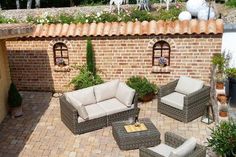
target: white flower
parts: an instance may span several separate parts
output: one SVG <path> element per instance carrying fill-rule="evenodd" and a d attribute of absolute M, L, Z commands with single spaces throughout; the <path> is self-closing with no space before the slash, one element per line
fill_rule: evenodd
<path fill-rule="evenodd" d="M 89 22 L 87 18 L 85 21 L 87 24 Z"/>
<path fill-rule="evenodd" d="M 100 17 L 101 15 L 101 13 L 97 12 L 97 17 Z"/>
<path fill-rule="evenodd" d="M 138 21 L 137 17 L 136 19 L 135 17 L 135 21 Z"/>

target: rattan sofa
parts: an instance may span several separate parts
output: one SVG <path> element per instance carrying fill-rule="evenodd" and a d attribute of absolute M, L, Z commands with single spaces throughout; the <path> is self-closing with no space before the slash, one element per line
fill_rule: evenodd
<path fill-rule="evenodd" d="M 183 144 L 186 140 L 186 139 L 182 137 L 171 132 L 166 132 L 165 135 L 165 144 L 171 147 L 176 148 Z M 194 151 L 186 157 L 205 157 L 206 155 L 206 147 L 198 144 L 196 144 Z M 140 147 L 139 150 L 139 156 L 142 157 L 165 157 L 149 149 L 144 147 Z"/>
<path fill-rule="evenodd" d="M 138 98 L 137 94 L 134 94 L 132 101 L 132 108 L 128 108 L 130 109 L 124 111 L 118 112 L 112 114 L 108 114 L 103 116 L 94 118 L 95 119 L 90 119 L 79 121 L 79 119 L 82 119 L 78 112 L 78 111 L 72 104 L 68 102 L 68 100 L 65 95 L 67 94 L 63 94 L 59 99 L 60 99 L 61 119 L 64 124 L 75 134 L 80 134 L 92 131 L 103 128 L 104 127 L 109 126 L 114 122 L 124 120 L 128 120 L 129 116 L 134 118 L 138 115 L 140 110 L 137 105 L 138 103 Z M 108 88 L 106 92 L 110 92 Z M 96 113 L 96 110 L 92 111 Z"/>
<path fill-rule="evenodd" d="M 166 104 L 161 101 L 161 98 L 175 92 L 176 87 L 178 82 L 178 80 L 175 80 L 175 81 L 168 83 L 168 84 L 161 87 L 160 88 L 158 95 L 158 112 L 159 112 L 173 118 L 186 123 L 195 119 L 203 115 L 204 114 L 204 110 L 206 106 L 206 105 L 209 101 L 210 97 L 210 87 L 208 86 L 203 85 L 203 86 L 201 89 L 190 94 L 185 96 L 183 102 L 183 108 L 181 109 L 176 108 Z"/>

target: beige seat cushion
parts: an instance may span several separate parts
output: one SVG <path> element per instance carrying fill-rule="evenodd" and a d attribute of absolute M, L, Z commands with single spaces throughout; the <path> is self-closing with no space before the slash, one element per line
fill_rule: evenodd
<path fill-rule="evenodd" d="M 104 108 L 101 108 L 98 104 L 89 104 L 91 105 L 86 105 L 85 108 L 88 114 L 89 120 L 102 117 L 107 115 L 106 114 L 105 110 L 102 109 Z"/>
<path fill-rule="evenodd" d="M 175 89 L 175 91 L 186 95 L 190 94 L 199 90 L 203 87 L 204 83 L 203 81 L 199 80 L 184 76 L 181 76 L 179 80 Z"/>
<path fill-rule="evenodd" d="M 106 100 L 102 102 L 99 102 L 98 105 L 105 111 L 107 115 L 109 115 L 120 112 L 128 110 L 132 108 L 133 107 L 128 108 L 127 106 L 123 104 L 118 100 L 115 98 L 111 98 L 113 99 Z"/>
<path fill-rule="evenodd" d="M 99 102 L 109 99 L 114 98 L 116 93 L 119 82 L 119 80 L 114 80 L 109 82 L 108 82 L 98 85 L 94 86 L 94 91 L 97 103 L 98 102 Z"/>
<path fill-rule="evenodd" d="M 121 102 L 127 106 L 130 107 L 132 104 L 133 99 L 135 94 L 135 90 L 131 88 L 124 83 L 120 82 L 117 90 L 116 95 L 115 97 Z"/>
<path fill-rule="evenodd" d="M 165 144 L 160 144 L 160 145 L 153 147 L 147 148 L 149 149 L 156 153 L 157 153 L 163 156 L 164 157 L 169 157 L 169 156 L 174 149 L 174 148 L 169 146 Z"/>
<path fill-rule="evenodd" d="M 185 157 L 190 155 L 190 152 L 191 154 L 194 150 L 196 146 L 197 142 L 195 138 L 193 137 L 185 141 L 182 145 L 177 148 L 173 150 L 172 151 L 170 155 L 170 157 Z"/>
<path fill-rule="evenodd" d="M 80 102 L 72 96 L 68 97 L 66 97 L 67 101 L 74 107 L 77 109 L 79 116 L 80 117 L 84 119 L 85 120 L 87 120 L 89 117 L 84 105 L 83 106 L 81 102 Z"/>
<path fill-rule="evenodd" d="M 174 92 L 170 94 L 161 98 L 161 102 L 167 105 L 171 106 L 180 110 L 183 110 L 184 104 L 184 99 L 185 95 L 180 93 Z"/>
<path fill-rule="evenodd" d="M 89 87 L 87 88 L 86 88 L 78 90 L 71 92 L 69 92 L 65 93 L 65 96 L 68 97 L 73 97 L 77 100 L 79 101 L 84 105 L 94 104 L 96 103 L 96 99 L 94 93 L 93 87 Z"/>

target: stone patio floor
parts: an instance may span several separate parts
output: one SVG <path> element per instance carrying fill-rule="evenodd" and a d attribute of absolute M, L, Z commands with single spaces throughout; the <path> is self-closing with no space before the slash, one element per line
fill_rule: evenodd
<path fill-rule="evenodd" d="M 0 157 L 11 157 L 20 156 L 24 157 L 41 156 L 59 157 L 63 156 L 74 157 L 138 157 L 138 150 L 125 151 L 121 151 L 118 147 L 112 135 L 111 127 L 107 127 L 96 131 L 79 135 L 73 135 L 67 127 L 60 121 L 60 115 L 59 98 L 53 97 L 51 93 L 41 92 L 20 92 L 23 96 L 23 106 L 24 116 L 12 120 L 8 115 L 0 125 Z M 161 114 L 157 112 L 157 101 L 153 100 L 152 102 L 140 104 L 138 105 L 141 109 L 140 118 L 147 117 L 154 123 L 161 133 L 161 138 L 163 142 L 163 136 L 166 131 L 172 131 L 187 138 L 192 136 L 196 137 L 199 143 L 206 144 L 206 138 L 210 133 L 209 127 L 213 127 L 215 124 L 207 125 L 200 122 L 201 118 L 199 118 L 187 124 L 180 122 Z"/>

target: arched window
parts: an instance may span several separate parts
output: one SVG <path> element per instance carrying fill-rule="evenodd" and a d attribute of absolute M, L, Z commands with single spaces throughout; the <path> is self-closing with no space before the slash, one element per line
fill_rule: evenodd
<path fill-rule="evenodd" d="M 165 41 L 161 40 L 161 41 L 156 42 L 153 47 L 152 65 L 153 66 L 162 66 L 160 67 L 170 66 L 170 55 L 171 49 L 169 44 Z"/>
<path fill-rule="evenodd" d="M 60 42 L 59 42 L 55 44 L 54 44 L 53 48 L 54 58 L 54 65 L 63 66 L 65 66 L 69 64 L 68 48 L 67 47 L 64 43 Z"/>

